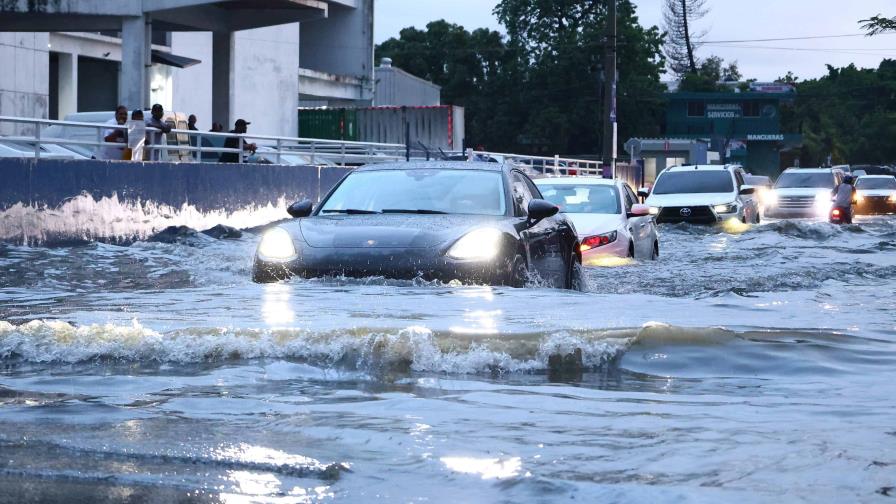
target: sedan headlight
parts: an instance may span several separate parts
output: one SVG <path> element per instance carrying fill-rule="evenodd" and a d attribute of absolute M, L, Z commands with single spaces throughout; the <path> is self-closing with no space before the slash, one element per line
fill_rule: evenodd
<path fill-rule="evenodd" d="M 649 209 L 650 216 L 651 215 L 658 215 L 660 211 L 660 208 L 658 207 L 651 206 Z"/>
<path fill-rule="evenodd" d="M 494 258 L 500 251 L 503 232 L 494 228 L 481 228 L 470 232 L 458 240 L 449 250 L 447 254 L 450 258 L 465 260 L 488 260 Z"/>
<path fill-rule="evenodd" d="M 713 210 L 718 214 L 722 214 L 733 213 L 737 212 L 737 207 L 736 203 L 728 203 L 730 204 L 714 205 Z"/>
<path fill-rule="evenodd" d="M 616 241 L 618 235 L 616 231 L 604 234 L 586 237 L 581 241 L 580 250 L 582 253 L 592 249 L 607 245 Z"/>
<path fill-rule="evenodd" d="M 764 205 L 768 206 L 777 205 L 778 201 L 778 193 L 774 190 L 768 190 L 764 195 L 762 201 Z"/>
<path fill-rule="evenodd" d="M 888 201 L 891 203 L 896 203 L 896 193 L 893 193 L 895 194 L 891 194 L 888 198 Z"/>
<path fill-rule="evenodd" d="M 296 252 L 292 238 L 288 232 L 284 229 L 278 227 L 270 230 L 265 233 L 258 247 L 258 254 L 265 258 L 279 260 L 289 259 L 295 256 Z"/>

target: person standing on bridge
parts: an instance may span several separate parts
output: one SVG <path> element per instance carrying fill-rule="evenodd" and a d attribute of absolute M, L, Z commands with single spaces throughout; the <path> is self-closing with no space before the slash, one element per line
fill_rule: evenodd
<path fill-rule="evenodd" d="M 100 148 L 98 159 L 109 160 L 123 160 L 124 148 L 127 142 L 127 133 L 125 128 L 107 128 L 103 133 L 104 141 L 108 143 L 112 143 L 121 144 L 121 146 L 115 146 L 105 145 Z M 106 123 L 112 125 L 122 126 L 126 123 L 128 116 L 128 109 L 120 104 L 116 109 L 114 118 Z"/>
<path fill-rule="evenodd" d="M 243 153 L 231 152 L 223 152 L 219 158 L 219 162 L 224 163 L 239 163 L 239 156 Z M 235 123 L 235 128 L 228 133 L 241 134 L 242 135 L 247 133 L 247 126 L 252 123 L 246 121 L 243 119 L 238 119 Z M 231 149 L 239 149 L 239 137 L 235 136 L 230 136 L 225 141 L 224 148 Z M 243 150 L 254 153 L 257 149 L 256 144 L 244 142 L 243 145 Z"/>
<path fill-rule="evenodd" d="M 159 131 L 148 131 L 146 135 L 147 139 L 146 143 L 149 154 L 149 160 L 153 161 L 157 161 L 161 159 L 161 151 L 157 149 L 153 148 L 153 146 L 162 144 L 162 135 L 170 133 L 173 128 L 162 121 L 164 114 L 164 110 L 161 104 L 153 104 L 151 111 L 151 117 L 145 121 L 147 127 L 154 128 Z"/>

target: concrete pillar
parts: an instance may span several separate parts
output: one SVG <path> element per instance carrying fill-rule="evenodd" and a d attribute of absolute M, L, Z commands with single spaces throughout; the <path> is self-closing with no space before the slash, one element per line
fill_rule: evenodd
<path fill-rule="evenodd" d="M 58 108 L 57 112 L 60 120 L 64 119 L 66 115 L 77 112 L 78 100 L 78 54 L 64 53 L 58 53 Z"/>
<path fill-rule="evenodd" d="M 120 102 L 130 109 L 143 108 L 149 105 L 148 100 L 149 94 L 147 64 L 151 56 L 149 41 L 151 41 L 151 25 L 147 23 L 147 17 L 124 17 L 122 23 L 122 58 L 120 80 Z"/>
<path fill-rule="evenodd" d="M 212 121 L 223 124 L 225 132 L 232 128 L 232 115 L 234 107 L 233 97 L 234 81 L 234 69 L 235 37 L 233 32 L 214 32 L 212 48 Z"/>

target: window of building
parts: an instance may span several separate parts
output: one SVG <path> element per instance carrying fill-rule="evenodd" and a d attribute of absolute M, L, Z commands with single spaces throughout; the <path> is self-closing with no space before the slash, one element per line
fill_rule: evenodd
<path fill-rule="evenodd" d="M 688 101 L 688 111 L 687 113 L 688 117 L 705 117 L 705 103 L 701 101 Z"/>
<path fill-rule="evenodd" d="M 756 101 L 750 101 L 742 103 L 743 113 L 743 117 L 760 117 L 761 106 L 760 102 Z"/>

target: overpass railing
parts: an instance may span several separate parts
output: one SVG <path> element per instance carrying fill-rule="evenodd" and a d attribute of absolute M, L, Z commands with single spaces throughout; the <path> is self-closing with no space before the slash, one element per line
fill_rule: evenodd
<path fill-rule="evenodd" d="M 249 134 L 222 133 L 173 129 L 166 134 L 155 128 L 145 127 L 146 138 L 157 136 L 158 144 L 143 143 L 144 160 L 175 162 L 218 162 L 221 155 L 227 153 L 236 154 L 234 162 L 266 162 L 278 164 L 301 164 L 350 166 L 407 159 L 407 149 L 405 145 Z M 127 148 L 126 144 L 104 141 L 104 131 L 114 129 L 135 131 L 132 124 L 119 125 L 115 124 L 63 121 L 0 116 L 0 126 L 11 125 L 16 134 L 0 136 L 0 155 L 4 155 L 3 147 L 23 153 L 21 157 L 48 158 L 98 158 L 103 146 L 118 149 Z M 224 147 L 227 138 L 237 138 L 237 147 Z M 257 150 L 250 155 L 248 146 L 255 143 Z"/>

